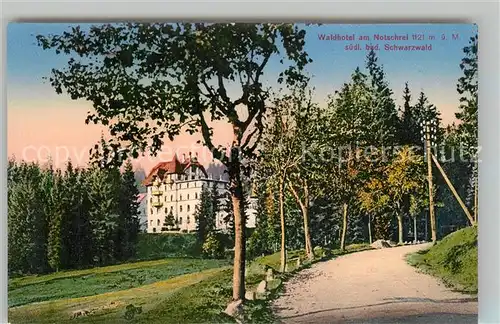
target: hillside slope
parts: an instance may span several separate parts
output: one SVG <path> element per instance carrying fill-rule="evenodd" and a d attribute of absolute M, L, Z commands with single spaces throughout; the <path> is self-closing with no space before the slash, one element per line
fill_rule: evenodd
<path fill-rule="evenodd" d="M 409 255 L 407 259 L 410 264 L 417 267 L 423 271 L 440 278 L 449 286 L 464 293 L 477 294 L 478 287 L 477 270 L 478 266 L 477 227 L 470 227 L 457 231 L 445 237 L 437 244 L 428 250 Z"/>

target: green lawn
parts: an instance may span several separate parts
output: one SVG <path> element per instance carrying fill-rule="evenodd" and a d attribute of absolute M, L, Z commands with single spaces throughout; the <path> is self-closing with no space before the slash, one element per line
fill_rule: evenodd
<path fill-rule="evenodd" d="M 135 288 L 105 293 L 99 295 L 76 298 L 62 299 L 10 308 L 9 313 L 9 322 L 14 323 L 28 323 L 32 324 L 43 323 L 131 323 L 127 316 L 127 308 L 141 308 L 141 313 L 134 316 L 133 323 L 179 323 L 179 317 L 190 315 L 188 310 L 202 307 L 208 303 L 216 301 L 206 294 L 204 287 L 208 285 L 212 288 L 213 284 L 222 278 L 223 283 L 230 271 L 230 267 L 222 267 L 179 276 L 171 279 Z M 89 315 L 73 318 L 75 313 L 86 313 Z M 189 295 L 190 299 L 181 299 L 181 295 Z M 220 313 L 220 309 L 215 309 L 213 312 Z M 206 318 L 212 314 L 204 314 Z M 167 313 L 171 316 L 162 316 Z"/>
<path fill-rule="evenodd" d="M 11 323 L 47 324 L 52 323 L 211 323 L 235 323 L 234 319 L 223 313 L 232 296 L 232 267 L 224 261 L 187 259 L 164 260 L 132 263 L 122 265 L 54 274 L 44 276 L 12 279 L 10 285 L 16 285 L 16 289 L 9 293 L 9 302 L 20 304 L 44 297 L 51 300 L 9 308 L 9 319 Z M 279 253 L 255 259 L 248 267 L 246 282 L 247 289 L 253 289 L 265 276 L 266 267 L 279 268 Z M 274 321 L 268 300 L 249 302 L 247 307 L 249 323 L 270 323 Z M 289 271 L 293 271 L 296 266 L 295 257 L 305 256 L 303 251 L 291 251 L 289 255 Z M 352 246 L 347 248 L 347 253 L 368 249 L 368 246 Z M 339 255 L 341 251 L 333 250 L 332 255 Z M 320 257 L 324 251 L 320 249 L 316 252 Z M 73 285 L 70 280 L 78 280 Z M 279 280 L 287 278 L 282 276 Z"/>
<path fill-rule="evenodd" d="M 96 295 L 109 292 L 129 289 L 169 279 L 180 275 L 197 272 L 204 270 L 228 265 L 228 261 L 218 260 L 184 259 L 177 258 L 152 261 L 130 263 L 99 268 L 62 272 L 41 276 L 34 276 L 11 279 L 9 283 L 9 306 L 17 306 L 36 302 L 67 298 L 71 298 Z"/>
<path fill-rule="evenodd" d="M 429 249 L 408 255 L 407 259 L 410 264 L 417 267 L 423 271 L 439 278 L 448 286 L 456 290 L 466 293 L 477 294 L 478 288 L 477 270 L 478 266 L 477 231 L 477 227 L 470 227 L 455 232 L 445 237 L 437 244 Z"/>

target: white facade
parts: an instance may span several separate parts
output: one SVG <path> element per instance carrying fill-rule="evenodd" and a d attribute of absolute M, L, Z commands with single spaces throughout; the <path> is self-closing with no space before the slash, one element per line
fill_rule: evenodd
<path fill-rule="evenodd" d="M 196 207 L 201 201 L 201 195 L 203 187 L 208 187 L 211 192 L 216 185 L 219 196 L 226 196 L 228 189 L 228 182 L 222 179 L 217 180 L 209 178 L 199 167 L 191 166 L 184 169 L 183 173 L 168 173 L 163 176 L 161 180 L 159 176 L 152 175 L 152 180 L 147 187 L 147 233 L 157 233 L 162 232 L 163 225 L 166 217 L 171 210 L 177 225 L 172 230 L 176 230 L 184 232 L 191 232 L 196 230 L 196 224 L 195 215 Z M 223 211 L 219 211 L 216 216 L 216 228 L 220 230 L 226 230 L 229 226 L 223 221 L 227 213 Z M 255 227 L 255 213 L 249 211 L 247 219 L 247 227 Z M 223 207 L 225 203 L 224 199 L 221 199 L 219 208 Z M 187 164 L 180 164 L 183 166 Z"/>

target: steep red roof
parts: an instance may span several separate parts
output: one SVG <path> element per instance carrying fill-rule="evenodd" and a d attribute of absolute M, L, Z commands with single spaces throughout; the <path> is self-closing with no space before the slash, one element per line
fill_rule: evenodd
<path fill-rule="evenodd" d="M 171 161 L 158 163 L 150 172 L 143 182 L 143 185 L 148 186 L 152 184 L 154 176 L 159 176 L 161 180 L 164 175 L 171 174 L 184 174 L 187 169 L 192 166 L 195 166 L 201 169 L 205 176 L 207 176 L 207 172 L 201 164 L 195 160 L 190 159 L 190 158 L 183 162 L 179 161 L 175 154 L 174 157 Z"/>

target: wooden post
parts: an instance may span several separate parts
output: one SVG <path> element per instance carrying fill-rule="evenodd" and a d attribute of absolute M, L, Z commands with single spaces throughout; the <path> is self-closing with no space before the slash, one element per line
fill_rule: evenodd
<path fill-rule="evenodd" d="M 430 133 L 429 126 L 427 123 L 425 126 L 426 154 L 427 154 L 428 178 L 429 202 L 429 209 L 431 225 L 431 231 L 432 241 L 434 244 L 437 242 L 436 227 L 436 223 L 434 207 L 433 192 L 432 166 L 431 156 L 430 137 Z"/>
<path fill-rule="evenodd" d="M 431 155 L 432 159 L 441 173 L 447 184 L 465 213 L 471 224 L 472 225 L 476 224 L 472 216 L 466 206 L 462 200 L 459 196 L 451 182 L 440 165 L 437 159 L 434 155 Z"/>

